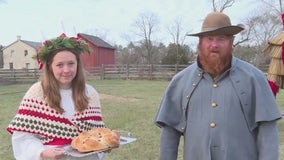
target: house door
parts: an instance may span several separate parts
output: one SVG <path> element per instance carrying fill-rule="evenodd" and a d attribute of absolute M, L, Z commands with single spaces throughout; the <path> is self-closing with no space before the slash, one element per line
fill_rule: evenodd
<path fill-rule="evenodd" d="M 13 70 L 13 63 L 9 63 L 9 69 L 12 70 Z"/>

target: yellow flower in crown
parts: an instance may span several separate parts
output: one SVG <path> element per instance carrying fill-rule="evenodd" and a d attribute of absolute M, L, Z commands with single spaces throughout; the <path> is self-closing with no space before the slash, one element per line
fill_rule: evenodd
<path fill-rule="evenodd" d="M 50 55 L 51 55 L 57 51 L 65 50 L 69 50 L 72 51 L 77 54 L 86 53 L 90 53 L 90 50 L 87 43 L 83 40 L 79 38 L 73 37 L 68 37 L 63 33 L 58 37 L 54 39 L 48 40 L 42 43 L 44 44 L 38 48 L 37 61 L 39 65 L 39 69 L 42 69 L 43 65 L 46 61 Z"/>

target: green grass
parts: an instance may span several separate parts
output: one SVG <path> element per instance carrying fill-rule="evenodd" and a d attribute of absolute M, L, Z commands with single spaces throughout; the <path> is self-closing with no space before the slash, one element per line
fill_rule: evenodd
<path fill-rule="evenodd" d="M 117 80 L 96 80 L 88 82 L 94 86 L 101 95 L 102 100 L 101 101 L 104 121 L 109 128 L 120 130 L 130 131 L 133 137 L 137 138 L 136 142 L 120 147 L 119 149 L 115 149 L 107 156 L 107 160 L 153 160 L 157 159 L 159 151 L 159 138 L 160 132 L 159 128 L 153 125 L 153 120 L 163 94 L 169 82 L 167 81 L 139 81 Z M 13 85 L 9 86 L 0 86 L 0 97 L 1 101 L 0 106 L 0 154 L 1 158 L 7 160 L 12 160 L 13 158 L 10 139 L 11 137 L 5 129 L 7 125 L 16 112 L 19 103 L 22 97 L 30 85 Z M 280 120 L 279 123 L 281 150 L 284 150 L 284 120 Z M 277 97 L 277 101 L 283 112 L 284 110 L 284 91 L 281 90 Z M 281 153 L 281 159 L 284 159 L 284 153 Z M 182 159 L 181 157 L 182 149 L 178 159 Z"/>
<path fill-rule="evenodd" d="M 22 97 L 30 85 L 13 85 L 9 86 L 1 86 L 0 89 L 0 97 L 1 101 L 0 106 L 0 151 L 0 157 L 4 157 L 2 158 L 6 160 L 11 160 L 12 158 L 12 153 L 10 136 L 6 130 L 7 129 L 5 129 L 12 118 L 16 112 L 18 107 L 18 105 Z"/>
<path fill-rule="evenodd" d="M 114 150 L 109 154 L 108 159 L 113 160 L 136 160 L 140 159 L 147 160 L 157 159 L 158 155 L 158 151 L 159 129 L 153 125 L 153 120 L 158 106 L 163 93 L 168 83 L 167 81 L 95 81 L 94 83 L 90 83 L 94 85 L 100 94 L 101 93 L 129 99 L 129 102 L 118 98 L 108 99 L 102 99 L 103 113 L 105 122 L 108 127 L 117 129 L 122 130 L 130 131 L 134 137 L 138 139 L 137 141 L 131 144 L 121 147 L 120 149 Z"/>

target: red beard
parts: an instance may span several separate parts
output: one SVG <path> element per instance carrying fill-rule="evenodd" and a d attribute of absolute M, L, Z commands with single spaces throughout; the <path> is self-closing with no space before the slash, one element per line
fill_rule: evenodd
<path fill-rule="evenodd" d="M 224 56 L 218 55 L 220 56 L 206 56 L 202 54 L 199 54 L 199 61 L 203 69 L 207 72 L 212 76 L 215 77 L 220 75 L 224 72 L 229 68 L 230 68 L 231 60 L 231 54 L 228 54 Z"/>

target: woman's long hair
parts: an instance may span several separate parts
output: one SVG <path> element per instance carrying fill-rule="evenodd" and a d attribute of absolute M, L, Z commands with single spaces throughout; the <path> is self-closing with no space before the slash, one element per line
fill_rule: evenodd
<path fill-rule="evenodd" d="M 58 50 L 51 54 L 46 61 L 44 68 L 43 74 L 41 78 L 41 83 L 43 90 L 44 97 L 46 98 L 48 105 L 52 108 L 63 114 L 64 110 L 61 105 L 61 100 L 59 83 L 58 82 L 55 78 L 52 69 L 52 65 L 53 59 L 56 54 L 63 50 Z M 80 57 L 80 54 L 75 52 L 76 51 L 69 50 L 67 50 L 72 52 L 76 57 L 77 63 L 77 71 L 76 75 L 72 81 L 71 88 L 72 86 L 72 96 L 74 103 L 76 111 L 81 112 L 85 109 L 87 108 L 89 99 L 87 95 L 86 94 L 86 89 L 85 76 L 82 64 Z"/>

